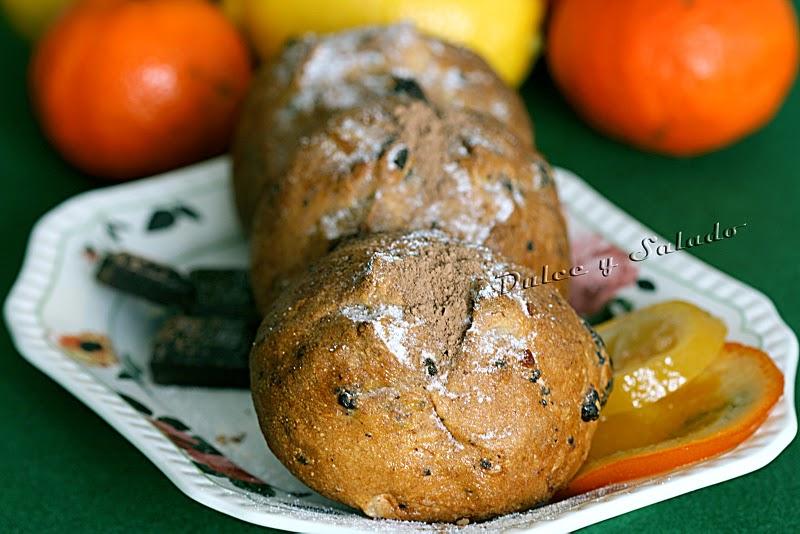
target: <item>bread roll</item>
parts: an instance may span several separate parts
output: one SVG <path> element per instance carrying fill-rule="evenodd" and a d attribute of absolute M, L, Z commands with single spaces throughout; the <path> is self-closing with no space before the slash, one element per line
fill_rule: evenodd
<path fill-rule="evenodd" d="M 413 90 L 417 84 L 432 102 L 442 106 L 464 107 L 490 115 L 503 122 L 527 145 L 532 145 L 531 125 L 525 107 L 516 93 L 505 85 L 480 57 L 465 49 L 422 34 L 409 24 L 366 28 L 323 36 L 309 36 L 288 45 L 280 57 L 265 65 L 254 81 L 243 112 L 234 147 L 234 187 L 237 206 L 245 229 L 249 230 L 251 220 L 262 190 L 277 185 L 293 158 L 293 154 L 301 139 L 311 133 L 333 113 L 400 92 Z"/>
<path fill-rule="evenodd" d="M 319 130 L 302 142 L 278 189 L 263 193 L 252 230 L 252 280 L 256 298 L 262 310 L 284 285 L 287 277 L 323 255 L 343 237 L 373 232 L 427 229 L 440 229 L 460 239 L 488 246 L 513 262 L 539 270 L 546 264 L 551 272 L 569 268 L 569 246 L 552 173 L 545 160 L 517 138 L 503 124 L 488 116 L 460 108 L 441 109 L 416 95 L 398 95 L 334 114 Z M 566 295 L 569 283 L 565 280 L 557 286 Z"/>
<path fill-rule="evenodd" d="M 500 294 L 496 280 L 510 269 L 525 272 L 523 267 L 506 264 L 487 248 L 463 243 L 434 230 L 408 234 L 377 234 L 345 242 L 298 277 L 272 305 L 260 328 L 251 356 L 251 386 L 256 411 L 269 447 L 296 477 L 323 495 L 359 509 L 371 517 L 426 521 L 479 520 L 528 508 L 546 500 L 570 480 L 587 455 L 601 405 L 611 388 L 609 359 L 601 342 L 551 285 Z"/>

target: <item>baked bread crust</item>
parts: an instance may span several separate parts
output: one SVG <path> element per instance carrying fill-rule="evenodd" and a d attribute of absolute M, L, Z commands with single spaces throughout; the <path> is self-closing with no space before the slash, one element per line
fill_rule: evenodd
<path fill-rule="evenodd" d="M 264 66 L 254 81 L 244 108 L 233 149 L 233 180 L 236 204 L 244 227 L 248 230 L 262 189 L 276 186 L 293 158 L 294 148 L 332 114 L 338 111 L 359 106 L 371 100 L 382 99 L 404 88 L 403 83 L 414 79 L 430 100 L 441 106 L 463 107 L 490 115 L 503 122 L 528 146 L 533 144 L 531 125 L 524 105 L 518 95 L 503 83 L 486 63 L 473 52 L 420 33 L 411 25 L 395 25 L 386 27 L 371 27 L 324 36 L 308 36 L 287 46 L 280 57 Z"/>
<path fill-rule="evenodd" d="M 261 326 L 251 354 L 251 389 L 258 418 L 270 449 L 293 474 L 320 494 L 357 508 L 372 517 L 425 521 L 479 520 L 528 508 L 549 498 L 574 475 L 588 453 L 600 408 L 610 387 L 611 369 L 604 347 L 555 289 L 548 285 L 501 294 L 493 281 L 502 273 L 525 268 L 504 264 L 487 248 L 458 241 L 440 232 L 422 231 L 406 234 L 377 234 L 345 242 L 298 277 L 272 305 Z"/>
<path fill-rule="evenodd" d="M 411 95 L 398 95 L 334 114 L 320 130 L 303 140 L 279 188 L 263 193 L 252 229 L 252 280 L 257 301 L 262 311 L 283 286 L 287 277 L 323 255 L 343 237 L 372 232 L 426 229 L 440 229 L 460 239 L 488 246 L 513 262 L 538 270 L 547 264 L 551 272 L 569 268 L 569 244 L 552 173 L 546 161 L 494 119 L 472 111 L 455 108 L 442 109 Z M 568 281 L 559 282 L 558 289 L 567 295 Z"/>

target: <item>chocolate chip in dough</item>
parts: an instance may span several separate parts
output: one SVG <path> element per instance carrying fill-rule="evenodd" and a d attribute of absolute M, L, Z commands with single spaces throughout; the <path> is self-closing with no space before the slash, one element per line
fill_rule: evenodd
<path fill-rule="evenodd" d="M 581 419 L 585 422 L 595 421 L 600 417 L 600 412 L 599 393 L 592 387 L 587 393 L 581 407 Z"/>
<path fill-rule="evenodd" d="M 424 364 L 426 368 L 427 372 L 429 376 L 435 376 L 438 372 L 438 370 L 435 362 L 430 358 L 426 358 L 424 361 Z"/>
<path fill-rule="evenodd" d="M 408 149 L 404 147 L 397 151 L 392 162 L 399 169 L 403 169 L 407 162 L 409 153 Z"/>
<path fill-rule="evenodd" d="M 415 79 L 408 78 L 394 77 L 394 92 L 397 94 L 406 94 L 412 98 L 424 101 L 428 101 L 423 91 Z"/>
<path fill-rule="evenodd" d="M 348 410 L 355 410 L 357 407 L 357 405 L 354 393 L 346 389 L 339 389 L 337 392 L 337 402 L 343 407 Z"/>

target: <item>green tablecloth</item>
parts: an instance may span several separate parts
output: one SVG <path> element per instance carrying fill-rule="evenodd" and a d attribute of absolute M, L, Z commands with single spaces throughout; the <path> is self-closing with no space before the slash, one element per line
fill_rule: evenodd
<path fill-rule="evenodd" d="M 540 64 L 522 91 L 534 118 L 538 145 L 554 164 L 573 170 L 620 207 L 660 233 L 669 236 L 678 230 L 703 231 L 718 220 L 724 226 L 746 222 L 749 227 L 731 242 L 695 249 L 698 257 L 769 295 L 793 330 L 800 330 L 800 251 L 798 205 L 800 201 L 800 89 L 797 85 L 777 118 L 762 131 L 728 149 L 702 158 L 676 160 L 645 154 L 606 139 L 585 126 L 565 104 Z M 228 532 L 254 530 L 252 526 L 211 510 L 187 498 L 138 451 L 94 413 L 22 359 L 15 351 L 5 327 L 0 332 L 0 531 L 161 531 Z M 0 85 L 0 217 L 6 251 L 0 266 L 0 295 L 6 295 L 19 270 L 31 227 L 41 215 L 67 197 L 98 185 L 64 163 L 43 138 L 33 118 L 26 95 L 26 64 L 30 49 L 0 19 L 0 58 L 3 79 Z M 612 519 L 589 529 L 600 532 L 625 528 L 662 531 L 773 530 L 800 531 L 800 514 L 796 500 L 800 493 L 800 445 L 795 441 L 777 460 L 756 473 Z"/>

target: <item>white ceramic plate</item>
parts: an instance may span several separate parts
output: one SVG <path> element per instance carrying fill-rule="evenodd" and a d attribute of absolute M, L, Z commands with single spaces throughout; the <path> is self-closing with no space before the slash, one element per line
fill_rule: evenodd
<path fill-rule="evenodd" d="M 124 249 L 181 267 L 246 265 L 246 247 L 235 218 L 230 196 L 228 159 L 218 159 L 160 177 L 83 194 L 67 201 L 46 215 L 35 227 L 21 274 L 5 304 L 5 317 L 20 353 L 89 406 L 145 454 L 184 493 L 213 509 L 256 524 L 295 531 L 330 532 L 387 530 L 440 532 L 457 528 L 461 533 L 482 530 L 566 531 L 578 528 L 663 500 L 754 471 L 769 463 L 790 443 L 797 429 L 793 392 L 798 354 L 797 339 L 765 296 L 682 252 L 651 258 L 638 264 L 638 282 L 621 290 L 615 304 L 635 307 L 674 298 L 693 301 L 726 321 L 731 339 L 760 347 L 769 353 L 786 376 L 784 395 L 758 432 L 736 449 L 724 455 L 652 480 L 609 488 L 536 509 L 465 527 L 373 520 L 310 492 L 271 456 L 260 434 L 248 392 L 156 386 L 151 382 L 147 365 L 151 339 L 164 310 L 100 287 L 93 279 L 97 252 Z M 595 234 L 624 251 L 638 250 L 642 239 L 656 234 L 629 217 L 568 171 L 558 170 L 557 179 L 572 235 Z"/>

